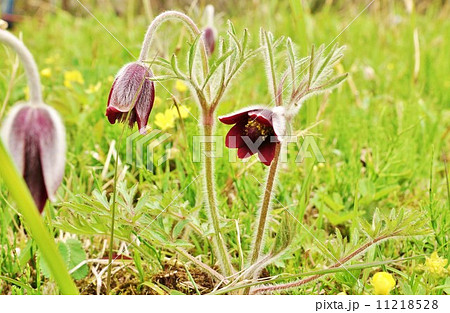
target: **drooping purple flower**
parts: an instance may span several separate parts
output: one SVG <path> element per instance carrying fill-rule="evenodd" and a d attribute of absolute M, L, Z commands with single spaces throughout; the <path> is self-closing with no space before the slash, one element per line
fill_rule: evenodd
<path fill-rule="evenodd" d="M 275 155 L 275 150 L 277 143 L 281 142 L 281 137 L 284 136 L 286 122 L 285 124 L 284 110 L 281 106 L 269 109 L 261 106 L 251 106 L 224 116 L 220 116 L 219 119 L 222 123 L 230 125 L 235 124 L 227 133 L 225 143 L 228 148 L 238 148 L 237 154 L 239 158 L 243 159 L 257 153 L 261 162 L 266 165 L 270 165 Z"/>
<path fill-rule="evenodd" d="M 63 179 L 65 164 L 65 154 L 66 150 L 65 133 L 65 128 L 58 113 L 52 108 L 44 104 L 35 105 L 28 103 L 16 104 L 11 110 L 2 127 L 2 137 L 19 171 L 23 176 L 33 198 L 40 212 L 43 211 L 47 199 L 54 200 L 56 192 Z"/>
<path fill-rule="evenodd" d="M 208 27 L 204 30 L 203 34 L 203 38 L 205 42 L 206 48 L 208 55 L 212 55 L 215 49 L 215 32 L 213 28 L 212 27 Z"/>
<path fill-rule="evenodd" d="M 154 84 L 150 79 L 153 75 L 149 68 L 137 62 L 126 64 L 119 72 L 113 83 L 108 99 L 106 114 L 110 123 L 113 124 L 118 120 L 120 122 L 128 122 L 131 128 L 137 122 L 140 133 L 144 133 L 148 122 L 148 119 L 154 103 L 155 93 Z"/>

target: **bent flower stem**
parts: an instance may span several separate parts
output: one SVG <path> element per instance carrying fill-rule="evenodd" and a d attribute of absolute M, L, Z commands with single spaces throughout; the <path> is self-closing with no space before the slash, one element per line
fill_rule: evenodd
<path fill-rule="evenodd" d="M 6 44 L 12 48 L 17 54 L 22 62 L 27 76 L 30 94 L 30 102 L 33 104 L 40 104 L 43 102 L 42 95 L 39 72 L 36 64 L 34 58 L 25 45 L 16 37 L 12 34 L 5 30 L 0 30 L 0 41 Z"/>
<path fill-rule="evenodd" d="M 148 57 L 149 48 L 157 29 L 165 22 L 169 20 L 174 19 L 178 20 L 184 23 L 187 27 L 192 37 L 195 38 L 198 36 L 202 37 L 201 53 L 202 57 L 204 74 L 208 72 L 208 60 L 205 41 L 201 35 L 201 32 L 193 20 L 183 13 L 176 11 L 166 11 L 155 18 L 149 26 L 146 33 L 138 61 L 141 62 L 145 61 Z"/>

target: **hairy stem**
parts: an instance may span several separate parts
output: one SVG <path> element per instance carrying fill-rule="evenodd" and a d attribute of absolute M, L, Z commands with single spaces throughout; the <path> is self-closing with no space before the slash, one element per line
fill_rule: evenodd
<path fill-rule="evenodd" d="M 201 32 L 193 20 L 183 13 L 176 11 L 167 11 L 157 16 L 153 21 L 152 21 L 147 30 L 142 47 L 138 61 L 145 61 L 148 57 L 149 48 L 152 41 L 153 37 L 160 25 L 166 21 L 173 19 L 179 20 L 185 24 L 190 32 L 191 36 L 194 38 L 201 36 Z M 201 39 L 202 43 L 201 48 L 201 52 L 203 64 L 203 68 L 204 74 L 208 73 L 208 59 L 206 49 L 206 44 L 202 37 Z"/>
<path fill-rule="evenodd" d="M 283 284 L 262 287 L 252 290 L 251 294 L 265 293 L 279 290 L 283 290 L 298 287 L 302 285 L 306 284 L 319 278 L 326 274 L 317 274 L 307 278 L 292 282 Z M 367 249 L 373 245 L 385 239 L 396 236 L 392 234 L 378 237 L 366 243 L 345 257 L 339 260 L 334 264 L 327 269 L 332 269 L 341 267 L 347 262 Z"/>
<path fill-rule="evenodd" d="M 22 62 L 27 76 L 30 94 L 30 102 L 35 104 L 42 103 L 42 93 L 41 89 L 40 78 L 37 66 L 34 59 L 32 55 L 25 45 L 16 37 L 12 34 L 5 30 L 0 30 L 0 41 L 11 47 L 17 54 Z"/>
<path fill-rule="evenodd" d="M 261 206 L 259 220 L 256 232 L 252 255 L 251 260 L 251 264 L 254 264 L 259 258 L 266 227 L 266 222 L 270 207 L 272 193 L 277 170 L 280 151 L 281 143 L 276 145 L 275 155 L 269 170 L 269 173 L 267 177 L 266 186 L 264 193 L 263 201 Z"/>
<path fill-rule="evenodd" d="M 269 170 L 269 173 L 267 177 L 266 186 L 264 192 L 263 201 L 260 210 L 260 214 L 257 229 L 254 238 L 253 250 L 250 262 L 250 267 L 257 262 L 260 256 L 263 240 L 266 228 L 266 222 L 270 208 L 272 193 L 278 165 L 280 151 L 281 147 L 281 142 L 276 145 L 275 155 Z M 244 289 L 244 294 L 249 294 L 250 290 L 249 288 Z"/>
<path fill-rule="evenodd" d="M 214 168 L 213 144 L 210 140 L 213 133 L 213 122 L 212 113 L 208 113 L 203 122 L 205 141 L 205 161 L 204 165 L 206 197 L 207 204 L 206 206 L 209 210 L 209 216 L 213 225 L 216 248 L 218 255 L 218 259 L 226 277 L 233 274 L 233 270 L 229 254 L 227 250 L 225 242 L 221 234 L 219 219 L 220 219 L 216 201 L 214 177 Z"/>

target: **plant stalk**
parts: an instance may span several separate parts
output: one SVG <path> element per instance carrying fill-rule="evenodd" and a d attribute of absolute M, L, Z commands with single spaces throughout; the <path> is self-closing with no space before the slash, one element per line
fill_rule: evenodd
<path fill-rule="evenodd" d="M 279 157 L 281 148 L 281 142 L 276 145 L 275 155 L 271 165 L 269 171 L 266 182 L 266 187 L 264 192 L 263 201 L 261 206 L 259 219 L 254 242 L 253 246 L 253 250 L 250 263 L 250 266 L 256 263 L 260 256 L 264 234 L 265 234 L 267 217 L 269 212 L 274 183 L 278 166 Z M 247 288 L 244 290 L 244 294 L 249 294 L 251 288 Z"/>
<path fill-rule="evenodd" d="M 117 191 L 118 169 L 119 152 L 121 144 L 124 132 L 125 132 L 126 124 L 124 124 L 121 135 L 118 142 L 116 149 L 116 156 L 114 166 L 114 170 L 113 193 L 113 198 L 111 210 L 111 219 L 110 240 L 108 262 L 107 278 L 106 287 L 106 294 L 110 293 L 111 276 L 112 270 L 112 257 L 113 253 L 114 233 L 115 221 L 116 203 Z"/>
<path fill-rule="evenodd" d="M 213 118 L 207 113 L 207 117 L 203 122 L 205 141 L 205 165 L 204 163 L 206 197 L 207 204 L 206 206 L 209 210 L 209 216 L 213 225 L 216 245 L 216 249 L 218 253 L 218 258 L 221 266 L 226 276 L 229 276 L 233 274 L 233 270 L 229 254 L 227 250 L 225 242 L 221 234 L 219 219 L 219 214 L 216 201 L 214 178 L 214 162 L 212 152 L 213 154 L 213 143 L 209 140 L 213 133 Z"/>
<path fill-rule="evenodd" d="M 5 183 L 12 197 L 18 205 L 18 209 L 21 214 L 26 225 L 30 232 L 31 237 L 35 240 L 48 267 L 52 276 L 58 285 L 62 294 L 71 295 L 75 295 L 79 294 L 76 286 L 73 281 L 52 237 L 47 230 L 44 224 L 40 214 L 23 179 L 17 170 L 1 139 L 0 140 L 0 175 Z"/>
<path fill-rule="evenodd" d="M 148 57 L 149 48 L 152 41 L 153 37 L 160 25 L 166 21 L 173 19 L 178 20 L 184 23 L 187 27 L 191 35 L 194 39 L 198 36 L 201 36 L 202 33 L 192 19 L 183 13 L 176 11 L 167 11 L 157 16 L 151 23 L 148 28 L 142 46 L 140 54 L 138 61 L 141 62 L 145 61 Z M 201 40 L 202 44 L 201 53 L 203 65 L 204 74 L 208 73 L 208 58 L 206 50 L 206 44 L 202 36 Z"/>
<path fill-rule="evenodd" d="M 266 227 L 266 222 L 270 207 L 272 193 L 277 170 L 279 158 L 281 143 L 278 143 L 276 146 L 275 154 L 274 158 L 270 167 L 269 173 L 267 177 L 266 186 L 264 193 L 263 201 L 261 206 L 259 220 L 251 259 L 251 264 L 254 264 L 259 258 Z"/>

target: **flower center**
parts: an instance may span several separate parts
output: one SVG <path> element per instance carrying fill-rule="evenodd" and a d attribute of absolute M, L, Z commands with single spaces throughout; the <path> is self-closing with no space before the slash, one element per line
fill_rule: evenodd
<path fill-rule="evenodd" d="M 247 136 L 254 142 L 260 137 L 264 137 L 261 139 L 265 140 L 268 136 L 273 135 L 273 128 L 264 124 L 261 123 L 255 119 L 254 120 L 252 119 L 253 120 L 248 120 L 247 124 L 245 126 L 245 135 Z"/>

